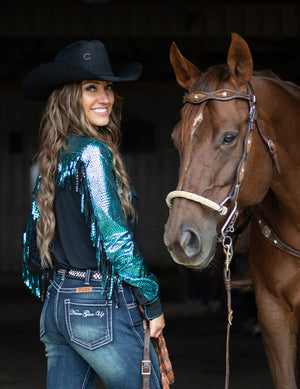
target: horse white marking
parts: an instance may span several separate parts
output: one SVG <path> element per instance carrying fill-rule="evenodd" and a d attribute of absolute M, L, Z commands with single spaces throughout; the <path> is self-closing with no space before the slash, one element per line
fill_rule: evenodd
<path fill-rule="evenodd" d="M 191 133 L 191 136 L 192 138 L 198 126 L 203 120 L 203 114 L 201 111 L 200 113 L 196 118 L 193 125 L 193 129 Z"/>
<path fill-rule="evenodd" d="M 203 120 L 203 112 L 201 111 L 197 117 L 195 119 L 193 124 L 193 128 L 191 134 L 191 136 L 192 138 L 195 132 L 198 127 L 198 126 Z M 192 149 L 190 147 L 190 149 L 187 153 L 187 163 L 185 165 L 185 173 L 186 173 L 189 167 L 192 153 Z"/>

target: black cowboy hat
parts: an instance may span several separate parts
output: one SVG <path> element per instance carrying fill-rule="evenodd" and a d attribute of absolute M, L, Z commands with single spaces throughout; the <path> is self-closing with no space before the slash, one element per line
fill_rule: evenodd
<path fill-rule="evenodd" d="M 100 80 L 117 82 L 132 81 L 136 80 L 140 77 L 142 70 L 141 64 L 137 62 L 130 64 L 117 75 L 113 74 L 107 51 L 103 43 L 97 40 L 86 41 L 82 40 L 71 44 L 61 50 L 56 56 L 53 62 L 43 64 L 35 68 L 28 73 L 23 80 L 21 89 L 25 96 L 33 100 L 43 101 L 47 100 L 51 92 L 58 87 L 73 82 L 79 82 L 83 80 Z"/>

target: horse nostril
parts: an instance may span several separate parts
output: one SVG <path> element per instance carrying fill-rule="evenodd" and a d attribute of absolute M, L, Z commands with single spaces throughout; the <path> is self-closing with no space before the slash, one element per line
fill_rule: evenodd
<path fill-rule="evenodd" d="M 200 238 L 197 232 L 190 228 L 182 232 L 182 234 L 180 238 L 180 244 L 182 248 L 188 257 L 191 257 L 199 253 L 201 249 L 201 243 Z"/>

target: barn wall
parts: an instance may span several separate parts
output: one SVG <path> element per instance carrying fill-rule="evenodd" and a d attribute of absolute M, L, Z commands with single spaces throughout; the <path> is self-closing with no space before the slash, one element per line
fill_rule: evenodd
<path fill-rule="evenodd" d="M 24 219 L 28 216 L 29 208 L 28 208 L 30 193 L 29 169 L 32 161 L 37 134 L 37 131 L 28 131 L 28 129 L 37 129 L 39 117 L 37 114 L 38 107 L 32 109 L 31 103 L 28 103 L 18 91 L 12 90 L 0 90 L 0 117 L 1 139 L 0 145 L 1 151 L 1 167 L 0 216 L 0 250 L 1 254 L 0 271 L 14 271 L 19 269 L 20 265 L 22 232 L 24 228 Z"/>

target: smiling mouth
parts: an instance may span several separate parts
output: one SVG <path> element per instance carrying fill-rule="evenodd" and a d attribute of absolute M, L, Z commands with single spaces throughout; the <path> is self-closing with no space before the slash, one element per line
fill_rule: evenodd
<path fill-rule="evenodd" d="M 99 113 L 105 113 L 109 110 L 106 108 L 98 108 L 96 109 L 92 109 L 92 112 Z"/>

